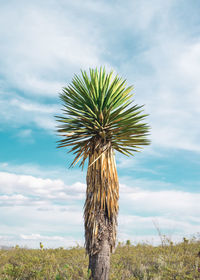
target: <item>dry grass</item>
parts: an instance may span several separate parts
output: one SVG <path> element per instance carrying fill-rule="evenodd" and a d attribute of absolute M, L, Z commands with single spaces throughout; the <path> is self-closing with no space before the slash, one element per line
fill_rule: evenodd
<path fill-rule="evenodd" d="M 148 280 L 152 279 L 157 280 L 183 280 L 192 279 L 190 280 L 200 279 L 200 273 L 198 269 L 200 262 L 198 255 L 200 248 L 200 241 L 194 239 L 190 240 L 184 239 L 183 242 L 175 245 L 171 241 L 166 241 L 164 245 L 155 247 L 147 244 L 138 244 L 137 246 L 129 245 L 119 245 L 112 256 L 111 261 L 110 280 Z M 53 280 L 69 279 L 73 280 L 88 279 L 88 273 L 87 269 L 88 259 L 85 255 L 85 249 L 78 247 L 66 250 L 59 249 L 30 250 L 18 248 L 14 248 L 11 250 L 0 250 L 0 280 L 21 280 L 44 279 L 48 280 L 55 279 Z"/>

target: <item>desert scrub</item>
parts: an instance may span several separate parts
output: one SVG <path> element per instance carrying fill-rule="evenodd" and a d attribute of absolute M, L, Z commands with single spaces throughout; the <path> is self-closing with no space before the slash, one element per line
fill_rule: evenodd
<path fill-rule="evenodd" d="M 198 272 L 199 257 L 197 256 L 200 249 L 200 242 L 195 240 L 188 240 L 188 242 L 183 242 L 179 244 L 175 245 L 171 242 L 162 246 L 153 247 L 152 245 L 144 244 L 139 244 L 136 246 L 131 245 L 119 246 L 118 247 L 112 257 L 111 262 L 110 280 L 151 280 L 149 279 L 158 280 L 175 280 L 200 279 L 200 272 Z"/>
<path fill-rule="evenodd" d="M 0 280 L 30 280 L 41 280 L 51 280 L 72 279 L 70 280 L 81 279 L 88 279 L 87 264 L 87 259 L 85 256 L 85 250 L 82 248 L 74 248 L 66 250 L 62 249 L 55 249 L 33 250 L 15 248 L 10 250 L 0 250 Z"/>
<path fill-rule="evenodd" d="M 190 280 L 200 279 L 200 272 L 197 271 L 200 264 L 200 259 L 197 254 L 200 250 L 200 242 L 195 239 L 190 240 L 183 240 L 183 242 L 178 244 L 174 244 L 170 241 L 161 246 L 156 247 L 148 244 L 139 244 L 135 246 L 128 243 L 127 245 L 121 244 L 117 247 L 115 252 L 111 258 L 110 280 L 185 280 Z M 81 247 L 77 247 L 66 250 L 62 248 L 58 249 L 28 250 L 29 249 L 14 248 L 10 250 L 0 250 L 0 280 L 70 280 L 74 280 L 89 279 L 88 268 L 87 270 L 88 258 L 85 254 L 85 250 Z"/>

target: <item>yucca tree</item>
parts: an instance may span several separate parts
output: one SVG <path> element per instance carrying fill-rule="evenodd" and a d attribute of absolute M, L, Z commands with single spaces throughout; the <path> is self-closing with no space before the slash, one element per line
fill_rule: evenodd
<path fill-rule="evenodd" d="M 85 241 L 86 252 L 89 254 L 89 268 L 91 271 L 91 279 L 98 280 L 107 280 L 109 271 L 110 261 L 110 254 L 115 249 L 119 191 L 119 186 L 114 154 L 114 150 L 126 155 L 132 155 L 140 149 L 142 145 L 148 145 L 147 133 L 150 127 L 142 121 L 147 115 L 143 114 L 142 106 L 132 105 L 132 86 L 126 88 L 126 81 L 117 76 L 113 77 L 113 72 L 106 73 L 105 69 L 90 69 L 89 74 L 85 71 L 81 71 L 81 76 L 75 75 L 71 83 L 66 87 L 64 87 L 60 97 L 63 102 L 63 115 L 56 118 L 60 123 L 58 130 L 63 139 L 59 141 L 58 147 L 70 147 L 70 150 L 75 156 L 71 166 L 75 165 L 79 162 L 82 167 L 88 158 L 86 201 L 84 207 Z"/>

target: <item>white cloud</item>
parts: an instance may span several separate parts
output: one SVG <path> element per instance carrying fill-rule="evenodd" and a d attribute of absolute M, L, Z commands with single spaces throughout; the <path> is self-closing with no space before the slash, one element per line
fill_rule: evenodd
<path fill-rule="evenodd" d="M 27 203 L 29 200 L 28 198 L 21 194 L 16 194 L 18 195 L 0 195 L 0 206 L 2 205 L 6 206 L 4 205 L 12 205 L 27 204 Z"/>
<path fill-rule="evenodd" d="M 7 221 L 6 223 L 2 222 L 0 226 L 0 231 L 5 233 L 6 236 L 10 236 L 9 240 L 10 244 L 18 243 L 23 244 L 24 239 L 27 246 L 37 247 L 37 240 L 43 241 L 49 246 L 58 247 L 64 244 L 69 244 L 69 236 L 77 236 L 72 239 L 83 242 L 83 226 L 83 209 L 86 185 L 79 182 L 67 186 L 61 179 L 45 179 L 28 175 L 22 175 L 5 172 L 0 172 L 0 203 L 2 210 L 0 214 L 2 221 Z M 200 194 L 173 190 L 151 191 L 151 185 L 159 185 L 163 182 L 156 181 L 148 182 L 143 179 L 131 182 L 135 187 L 124 185 L 120 185 L 120 196 L 119 229 L 118 240 L 130 239 L 134 241 L 151 240 L 154 235 L 154 241 L 158 239 L 155 227 L 153 223 L 155 220 L 159 222 L 160 229 L 163 234 L 171 235 L 176 240 L 182 236 L 191 235 L 200 232 L 200 205 L 199 207 Z M 13 230 L 17 234 L 13 237 Z M 170 186 L 172 188 L 177 186 Z"/>
<path fill-rule="evenodd" d="M 63 241 L 64 239 L 63 237 L 59 236 L 42 236 L 39 234 L 35 234 L 27 235 L 21 234 L 20 237 L 25 240 L 43 240 L 41 239 L 50 240 L 54 240 Z"/>
<path fill-rule="evenodd" d="M 89 1 L 84 3 L 77 1 L 52 1 L 48 3 L 20 1 L 5 2 L 1 5 L 0 18 L 0 33 L 2 40 L 0 51 L 1 66 L 0 73 L 0 117 L 2 125 L 18 127 L 26 124 L 30 128 L 18 131 L 18 137 L 30 137 L 33 125 L 51 131 L 56 126 L 53 117 L 58 111 L 58 106 L 47 104 L 48 98 L 56 97 L 62 86 L 71 80 L 71 73 L 78 72 L 80 68 L 101 64 L 114 65 L 116 70 L 124 75 L 130 83 L 135 83 L 136 91 L 136 103 L 146 104 L 145 112 L 150 113 L 148 120 L 152 128 L 152 141 L 153 151 L 150 147 L 150 154 L 163 148 L 176 148 L 200 152 L 199 138 L 200 94 L 200 38 L 196 35 L 192 38 L 186 33 L 172 12 L 174 0 L 163 3 L 157 0 L 146 3 L 139 1 L 128 1 L 126 6 L 119 1 L 113 3 Z M 82 206 L 86 185 L 77 181 L 77 171 L 69 171 L 50 167 L 48 171 L 44 168 L 32 165 L 17 166 L 4 163 L 0 165 L 2 170 L 0 180 L 0 201 L 4 223 L 0 224 L 0 231 L 5 233 L 6 238 L 14 242 L 27 240 L 27 244 L 37 245 L 40 238 L 55 245 L 61 235 L 60 243 L 64 242 L 62 233 L 66 233 L 66 242 L 82 230 Z M 176 190 L 179 186 L 166 182 L 153 180 L 139 179 L 120 186 L 119 237 L 129 239 L 153 238 L 155 231 L 152 221 L 157 218 L 162 229 L 167 232 L 174 228 L 177 237 L 179 232 L 181 236 L 199 231 L 199 218 L 200 210 L 198 202 L 200 198 L 199 194 Z M 119 159 L 119 168 L 125 168 L 133 163 L 129 160 Z M 143 172 L 154 174 L 154 170 L 143 168 Z"/>
<path fill-rule="evenodd" d="M 57 105 L 43 104 L 40 103 L 27 98 L 23 98 L 18 95 L 14 94 L 16 93 L 11 94 L 9 93 L 4 96 L 4 94 L 0 96 L 0 121 L 3 127 L 7 127 L 9 122 L 9 126 L 14 127 L 19 127 L 25 125 L 29 127 L 29 132 L 33 127 L 34 125 L 47 131 L 51 133 L 55 130 L 56 122 L 54 117 L 58 112 L 59 110 Z M 15 96 L 13 99 L 13 94 Z"/>
<path fill-rule="evenodd" d="M 37 97 L 42 96 L 47 98 L 56 97 L 58 101 L 58 94 L 66 83 L 72 79 L 73 72 L 79 72 L 82 67 L 87 69 L 91 66 L 100 65 L 102 62 L 100 58 L 103 49 L 98 31 L 86 18 L 77 16 L 80 8 L 68 3 L 64 10 L 62 1 L 42 6 L 40 2 L 29 3 L 24 0 L 20 5 L 16 0 L 11 3 L 5 3 L 1 5 L 0 18 L 0 34 L 2 39 L 2 43 L 0 47 L 0 57 L 1 61 L 0 80 L 1 91 L 0 96 L 0 114 L 2 123 L 8 123 L 13 126 L 27 125 L 31 126 L 36 125 L 41 128 L 50 131 L 55 129 L 55 121 L 53 116 L 58 113 L 58 109 L 57 105 L 43 104 L 47 101 L 42 100 L 40 105 Z M 22 92 L 27 98 L 22 98 L 16 92 Z M 14 22 L 18 22 L 17 26 Z"/>
<path fill-rule="evenodd" d="M 10 105 L 14 107 L 17 107 L 22 110 L 25 111 L 33 113 L 34 112 L 44 113 L 48 113 L 52 114 L 56 112 L 58 109 L 58 107 L 54 105 L 48 106 L 50 105 L 38 104 L 40 103 L 31 102 L 31 101 L 20 98 L 14 98 L 10 100 Z"/>
<path fill-rule="evenodd" d="M 161 181 L 157 181 L 133 180 L 132 183 L 135 187 L 133 189 L 122 184 L 122 191 L 120 196 L 122 207 L 128 208 L 129 213 L 142 213 L 146 215 L 150 215 L 155 214 L 159 216 L 163 215 L 171 217 L 178 216 L 179 218 L 183 217 L 184 219 L 188 216 L 192 216 L 197 217 L 200 215 L 200 208 L 199 204 L 200 194 L 196 193 L 174 190 L 177 186 L 169 183 L 165 183 Z M 151 191 L 153 184 L 155 189 L 163 185 L 163 190 Z M 167 189 L 167 184 L 170 190 L 164 190 Z"/>
<path fill-rule="evenodd" d="M 200 210 L 199 204 L 200 194 L 177 190 L 174 189 L 180 186 L 165 182 L 153 180 L 138 179 L 131 181 L 135 188 L 120 183 L 120 201 L 123 211 L 127 211 L 128 208 L 129 213 L 145 213 L 152 214 L 173 216 L 177 215 L 181 217 L 184 213 L 184 217 L 189 216 L 198 217 Z M 27 199 L 34 204 L 44 201 L 48 204 L 57 203 L 64 201 L 67 202 L 83 201 L 85 195 L 86 185 L 80 182 L 78 182 L 68 185 L 59 179 L 51 179 L 47 178 L 45 179 L 28 175 L 15 174 L 6 172 L 0 172 L 0 191 L 3 195 L 0 197 L 2 202 L 18 203 L 27 205 Z M 162 190 L 155 190 L 161 188 L 162 185 Z M 154 191 L 151 190 L 154 185 Z"/>
<path fill-rule="evenodd" d="M 151 2 L 133 1 L 128 1 L 127 5 L 121 5 L 121 4 L 120 0 L 118 5 L 119 13 L 120 13 L 122 9 L 123 15 L 124 23 L 126 27 L 130 27 L 135 32 L 143 32 L 147 35 L 145 36 L 150 36 L 152 31 L 154 32 L 154 28 L 153 30 L 150 29 L 154 26 L 156 18 L 157 19 L 159 19 L 159 27 L 161 27 L 165 21 L 169 13 L 168 13 L 171 7 L 173 1 L 171 0 L 164 2 L 164 3 L 158 0 L 152 0 Z M 128 11 L 134 11 L 134 16 L 132 13 L 128 13 Z M 165 13 L 162 13 L 164 9 Z"/>
<path fill-rule="evenodd" d="M 156 145 L 171 148 L 177 148 L 196 151 L 200 151 L 199 141 L 200 131 L 197 129 L 200 116 L 200 111 L 197 104 L 200 102 L 200 82 L 198 78 L 200 74 L 198 67 L 198 64 L 200 67 L 200 52 L 196 51 L 198 49 L 199 43 L 187 43 L 182 46 L 183 42 L 180 40 L 175 44 L 165 43 L 165 48 L 169 49 L 173 48 L 173 53 L 163 52 L 162 48 L 157 48 L 156 54 L 149 53 L 149 57 L 157 57 L 156 62 L 151 61 L 155 71 L 156 71 L 157 83 L 156 89 L 154 89 L 154 94 L 148 108 L 151 114 L 152 128 L 152 142 Z M 161 62 L 163 58 L 163 56 L 166 61 L 163 69 Z"/>
<path fill-rule="evenodd" d="M 0 47 L 0 58 L 1 62 L 0 79 L 0 118 L 3 125 L 8 123 L 14 127 L 24 125 L 35 125 L 47 131 L 55 130 L 55 121 L 53 116 L 57 114 L 58 110 L 57 106 L 48 104 L 44 104 L 48 98 L 58 98 L 58 94 L 62 89 L 72 78 L 73 73 L 78 72 L 83 69 L 102 64 L 101 55 L 103 48 L 98 30 L 100 30 L 92 24 L 84 17 L 79 17 L 80 7 L 69 3 L 58 2 L 54 2 L 43 5 L 38 1 L 31 3 L 23 0 L 20 4 L 16 1 L 1 4 L 0 19 L 0 35 L 2 39 L 2 43 Z M 93 4 L 88 2 L 88 9 L 94 10 L 98 11 Z M 47 99 L 40 104 L 38 99 L 41 95 Z M 27 98 L 21 98 L 16 92 L 22 93 Z"/>
<path fill-rule="evenodd" d="M 198 223 L 192 225 L 192 217 L 189 219 L 187 218 L 183 221 L 176 217 L 171 217 L 171 218 L 152 216 L 145 217 L 130 215 L 121 215 L 119 218 L 119 223 L 118 240 L 121 241 L 131 240 L 135 244 L 142 242 L 149 242 L 150 244 L 157 245 L 164 241 L 169 240 L 175 242 L 179 242 L 183 240 L 183 237 L 191 238 L 199 235 L 200 227 L 200 221 L 198 218 Z"/>
<path fill-rule="evenodd" d="M 135 242 L 148 241 L 157 244 L 159 241 L 158 233 L 154 225 L 155 220 L 163 236 L 165 235 L 175 241 L 179 241 L 184 237 L 182 236 L 190 237 L 200 232 L 200 221 L 199 217 L 200 213 L 200 208 L 199 204 L 200 194 L 174 190 L 165 190 L 151 191 L 153 185 L 156 190 L 163 183 L 158 181 L 133 180 L 132 184 L 136 187 L 132 188 L 126 185 L 120 185 L 120 200 L 119 205 L 120 205 L 119 226 L 119 232 L 118 236 L 119 240 L 125 240 L 129 239 Z M 168 184 L 168 188 L 172 189 L 178 187 Z M 145 188 L 149 189 L 142 189 L 142 185 Z M 164 189 L 167 189 L 166 185 Z"/>
<path fill-rule="evenodd" d="M 19 5 L 16 0 L 11 3 L 2 4 L 0 26 L 1 26 L 0 33 L 3 40 L 0 48 L 2 68 L 0 73 L 4 76 L 8 83 L 27 93 L 33 93 L 44 95 L 51 95 L 55 96 L 60 90 L 69 74 L 75 72 L 72 70 L 99 64 L 99 57 L 101 50 L 97 43 L 99 42 L 97 29 L 84 18 L 77 16 L 75 8 L 71 14 L 72 7 L 69 2 L 65 10 L 61 9 L 62 3 L 58 2 L 43 6 L 39 2 L 29 3 L 23 0 L 23 5 Z M 18 22 L 14 27 L 11 23 Z M 6 32 L 2 27 L 7 26 Z M 13 68 L 13 60 L 16 64 Z M 80 7 L 77 7 L 79 13 Z"/>
<path fill-rule="evenodd" d="M 152 70 L 143 86 L 139 83 L 140 90 L 146 93 L 143 97 L 143 102 L 147 104 L 146 111 L 151 114 L 149 118 L 152 129 L 152 143 L 158 147 L 177 148 L 196 151 L 200 151 L 199 141 L 200 131 L 197 129 L 200 116 L 199 104 L 200 100 L 200 82 L 199 78 L 200 72 L 200 57 L 199 46 L 200 38 L 195 41 L 189 39 L 187 40 L 178 34 L 172 39 L 170 34 L 165 35 L 161 34 L 157 34 L 156 45 L 152 45 L 144 54 L 146 63 L 150 65 Z"/>
<path fill-rule="evenodd" d="M 45 5 L 38 2 L 30 3 L 23 1 L 20 5 L 16 2 L 2 4 L 0 23 L 0 33 L 4 43 L 0 48 L 0 56 L 2 65 L 1 72 L 2 77 L 1 86 L 3 95 L 1 103 L 1 120 L 20 125 L 25 123 L 34 124 L 44 129 L 51 130 L 56 126 L 52 116 L 59 111 L 56 106 L 43 105 L 33 100 L 22 100 L 14 93 L 8 105 L 6 92 L 11 85 L 19 91 L 23 91 L 26 96 L 41 95 L 55 97 L 64 85 L 71 80 L 72 73 L 77 72 L 82 68 L 101 64 L 112 65 L 120 73 L 124 73 L 130 83 L 134 82 L 136 87 L 136 102 L 146 104 L 146 112 L 151 114 L 148 120 L 152 128 L 152 146 L 159 147 L 176 148 L 196 151 L 200 151 L 199 140 L 198 120 L 200 116 L 199 107 L 200 92 L 199 72 L 200 66 L 199 37 L 190 38 L 174 15 L 174 1 L 169 1 L 162 5 L 159 0 L 154 0 L 151 4 L 138 1 L 128 1 L 126 5 L 122 6 L 119 0 L 114 5 L 115 11 L 113 15 L 113 4 L 87 1 L 83 6 L 79 0 L 73 3 L 68 1 L 64 3 L 52 1 L 51 4 Z M 121 34 L 125 32 L 126 36 L 121 39 Z M 7 32 L 2 28 L 7 25 Z M 19 22 L 13 26 L 12 21 Z M 119 13 L 121 21 L 117 21 Z M 88 17 L 82 16 L 86 14 L 91 15 Z M 130 11 L 134 11 L 133 17 Z M 120 48 L 116 48 L 119 44 Z"/>
<path fill-rule="evenodd" d="M 18 134 L 17 136 L 21 138 L 26 138 L 29 137 L 27 138 L 31 137 L 32 131 L 31 129 L 23 129 L 25 130 L 21 130 Z"/>
<path fill-rule="evenodd" d="M 62 180 L 58 179 L 45 179 L 32 176 L 28 175 L 19 175 L 6 172 L 0 172 L 0 192 L 6 194 L 6 196 L 0 197 L 0 201 L 10 203 L 18 203 L 27 205 L 27 199 L 22 200 L 21 194 L 24 194 L 30 197 L 29 202 L 34 204 L 40 200 L 47 200 L 52 199 L 62 201 L 67 201 L 69 202 L 73 200 L 82 200 L 84 197 L 85 185 L 79 182 L 77 182 L 70 186 L 66 185 Z M 13 197 L 13 193 L 20 195 Z"/>
<path fill-rule="evenodd" d="M 2 233 L 2 237 L 0 240 L 0 245 L 5 245 L 14 246 L 17 244 L 21 246 L 25 246 L 37 248 L 40 240 L 43 243 L 45 247 L 75 246 L 77 242 L 83 245 L 83 227 L 82 208 L 78 204 L 69 206 L 67 202 L 63 205 L 53 205 L 44 200 L 43 207 L 41 202 L 38 206 L 30 203 L 27 205 L 19 205 L 1 206 L 1 221 L 5 221 L 0 224 L 0 232 Z"/>
<path fill-rule="evenodd" d="M 83 171 L 78 168 L 69 169 L 69 168 L 56 165 L 50 165 L 50 166 L 46 164 L 45 166 L 30 163 L 20 164 L 14 164 L 11 162 L 0 162 L 0 170 L 3 172 L 11 173 L 21 175 L 21 174 L 26 175 L 30 175 L 38 178 L 39 177 L 45 179 L 56 179 L 58 178 L 64 182 L 66 182 L 70 186 L 76 183 L 78 177 L 81 183 L 85 182 L 86 173 L 86 170 Z"/>
<path fill-rule="evenodd" d="M 189 32 L 181 22 L 179 13 L 183 12 L 181 4 L 179 10 L 174 9 L 174 1 L 168 1 L 164 4 L 156 0 L 150 3 L 135 1 L 129 2 L 129 5 L 122 8 L 122 20 L 120 23 L 128 34 L 123 41 L 127 48 L 121 43 L 121 52 L 116 52 L 114 47 L 114 54 L 118 59 L 116 65 L 119 73 L 123 73 L 129 83 L 133 83 L 135 87 L 135 101 L 139 104 L 146 104 L 145 108 L 145 112 L 150 114 L 147 120 L 152 128 L 151 133 L 152 144 L 155 150 L 158 148 L 171 148 L 195 151 L 200 151 L 199 139 L 200 135 L 200 131 L 198 128 L 198 121 L 200 117 L 200 111 L 198 105 L 200 101 L 200 54 L 199 50 L 200 38 L 198 33 L 194 34 L 196 26 L 190 26 Z M 191 4 L 189 13 L 195 8 Z M 127 11 L 134 10 L 134 16 Z M 131 15 L 125 17 L 125 14 Z M 188 13 L 188 22 L 190 20 Z"/>

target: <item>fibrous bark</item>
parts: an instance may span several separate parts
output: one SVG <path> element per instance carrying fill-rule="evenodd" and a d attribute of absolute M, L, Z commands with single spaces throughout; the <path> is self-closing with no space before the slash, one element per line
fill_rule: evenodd
<path fill-rule="evenodd" d="M 89 268 L 91 271 L 91 279 L 98 280 L 107 280 L 110 266 L 110 255 L 113 251 L 115 247 L 118 208 L 119 188 L 118 179 L 113 151 L 110 144 L 111 143 L 103 144 L 96 142 L 93 151 L 89 156 L 89 164 L 87 174 L 87 187 L 85 207 L 84 217 L 85 219 L 85 241 L 86 251 L 89 255 Z"/>
<path fill-rule="evenodd" d="M 103 211 L 99 213 L 98 222 L 100 228 L 100 232 L 98 241 L 98 251 L 94 254 L 90 254 L 89 257 L 89 268 L 91 272 L 91 279 L 96 280 L 108 280 L 109 271 L 110 267 L 110 254 L 111 252 L 109 238 L 110 240 L 110 233 L 112 230 L 107 224 L 107 219 L 104 212 Z"/>

